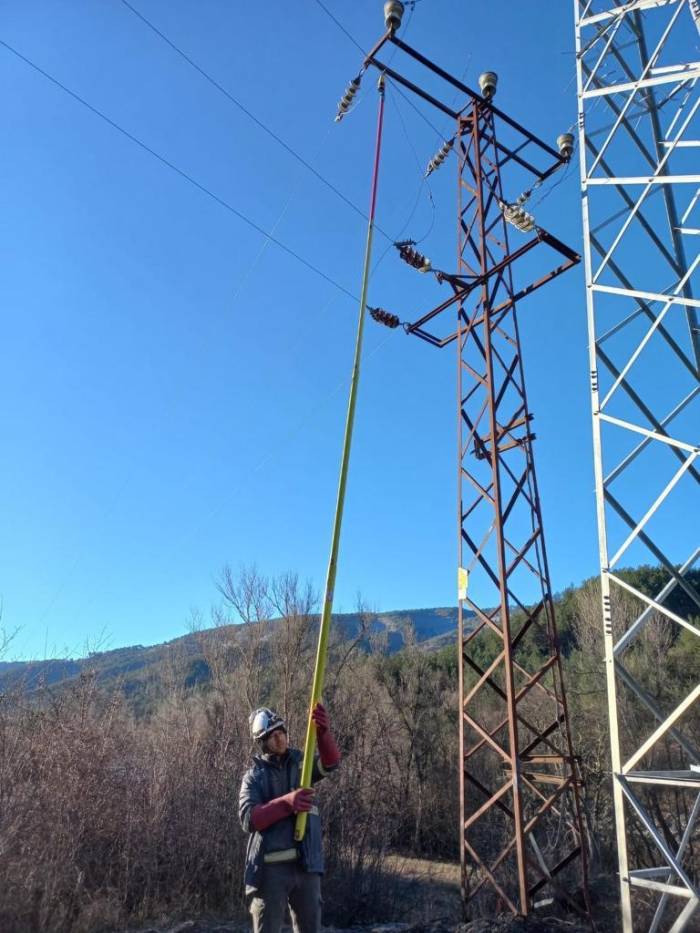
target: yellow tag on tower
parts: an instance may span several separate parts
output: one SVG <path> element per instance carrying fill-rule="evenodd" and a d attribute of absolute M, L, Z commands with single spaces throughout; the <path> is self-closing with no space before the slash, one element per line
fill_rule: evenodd
<path fill-rule="evenodd" d="M 460 567 L 458 569 L 458 600 L 465 600 L 467 596 L 469 573 L 467 569 Z"/>

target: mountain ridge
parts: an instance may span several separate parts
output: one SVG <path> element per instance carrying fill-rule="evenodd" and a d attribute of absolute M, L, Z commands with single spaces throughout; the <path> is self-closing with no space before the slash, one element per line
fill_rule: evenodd
<path fill-rule="evenodd" d="M 89 653 L 86 657 L 35 659 L 20 661 L 0 661 L 0 691 L 6 692 L 20 685 L 30 690 L 67 683 L 87 672 L 94 672 L 102 682 L 120 678 L 129 693 L 129 681 L 142 681 L 151 674 L 155 676 L 173 649 L 179 651 L 187 660 L 195 678 L 204 660 L 200 641 L 223 631 L 234 639 L 241 636 L 252 623 L 241 622 L 189 632 L 167 641 L 148 646 L 135 645 Z M 426 650 L 437 650 L 457 638 L 457 607 L 434 607 L 430 608 L 395 609 L 384 612 L 333 613 L 333 626 L 343 640 L 359 639 L 365 651 L 378 644 L 385 653 L 392 654 L 402 649 L 410 640 Z M 281 618 L 269 619 L 271 630 L 280 624 Z M 317 628 L 319 615 L 312 614 L 312 625 Z"/>

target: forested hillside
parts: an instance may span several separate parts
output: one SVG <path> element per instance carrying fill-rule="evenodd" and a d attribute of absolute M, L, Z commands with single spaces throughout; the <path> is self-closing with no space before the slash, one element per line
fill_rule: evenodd
<path fill-rule="evenodd" d="M 192 632 L 166 643 L 146 647 L 139 645 L 94 652 L 83 658 L 55 658 L 25 661 L 0 661 L 0 691 L 10 690 L 20 685 L 29 690 L 58 685 L 87 672 L 96 677 L 101 686 L 106 687 L 118 680 L 126 695 L 136 697 L 157 693 L 173 654 L 177 654 L 181 664 L 186 666 L 185 678 L 188 685 L 205 684 L 211 675 L 206 660 L 206 645 L 209 640 L 220 640 L 223 635 L 233 644 L 246 642 L 248 626 L 257 624 L 252 621 L 234 623 L 222 609 L 216 609 L 214 626 L 208 630 L 198 618 Z M 435 650 L 454 639 L 457 622 L 456 607 L 372 612 L 338 613 L 333 616 L 334 638 L 350 642 L 359 639 L 358 646 L 362 651 L 379 650 L 391 654 L 405 646 L 407 637 L 421 644 L 428 650 Z M 274 633 L 283 623 L 282 616 L 273 616 L 265 621 L 267 630 L 262 640 L 274 639 Z M 318 616 L 310 612 L 309 637 L 313 638 L 318 626 Z"/>

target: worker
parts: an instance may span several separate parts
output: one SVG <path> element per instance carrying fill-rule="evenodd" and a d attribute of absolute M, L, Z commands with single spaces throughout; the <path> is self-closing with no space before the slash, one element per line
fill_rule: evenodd
<path fill-rule="evenodd" d="M 295 933 L 321 933 L 321 904 L 320 881 L 324 869 L 320 820 L 313 789 L 299 787 L 303 755 L 298 749 L 289 747 L 285 721 L 274 711 L 264 707 L 254 711 L 249 719 L 252 738 L 260 748 L 242 779 L 239 802 L 239 817 L 243 829 L 250 834 L 247 847 L 245 873 L 246 896 L 252 917 L 254 933 L 279 933 L 289 904 Z M 311 714 L 316 730 L 318 753 L 314 761 L 311 783 L 315 783 L 339 765 L 340 754 L 330 729 L 328 713 L 321 703 L 316 703 Z M 306 830 L 302 841 L 297 843 L 294 838 L 296 813 L 308 813 Z"/>

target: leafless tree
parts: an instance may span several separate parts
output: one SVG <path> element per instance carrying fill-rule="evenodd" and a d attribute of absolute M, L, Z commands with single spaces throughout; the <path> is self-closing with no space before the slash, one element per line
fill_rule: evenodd
<path fill-rule="evenodd" d="M 255 567 L 243 568 L 235 575 L 229 565 L 225 565 L 216 583 L 217 588 L 223 599 L 225 609 L 233 610 L 242 624 L 231 642 L 232 649 L 237 656 L 236 668 L 238 684 L 250 709 L 260 704 L 263 682 L 263 671 L 266 645 L 270 631 L 270 621 L 272 608 L 269 581 L 258 573 Z"/>
<path fill-rule="evenodd" d="M 310 583 L 301 584 L 296 574 L 286 573 L 272 580 L 270 588 L 270 602 L 277 615 L 274 634 L 271 638 L 270 671 L 277 697 L 277 702 L 284 719 L 293 728 L 295 710 L 304 704 L 308 699 L 313 648 L 311 637 L 314 630 L 312 613 L 318 600 Z"/>

